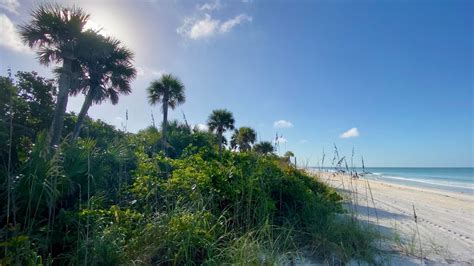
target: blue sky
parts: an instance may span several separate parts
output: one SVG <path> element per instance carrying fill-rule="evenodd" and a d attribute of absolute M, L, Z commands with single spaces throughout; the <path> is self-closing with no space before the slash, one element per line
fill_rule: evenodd
<path fill-rule="evenodd" d="M 91 107 L 89 115 L 120 127 L 127 109 L 129 113 L 128 130 L 136 131 L 151 124 L 150 112 L 154 113 L 156 120 L 162 120 L 159 108 L 148 106 L 145 90 L 151 80 L 158 78 L 161 73 L 172 73 L 180 77 L 186 86 L 187 102 L 170 113 L 171 117 L 182 120 L 182 110 L 191 124 L 203 124 L 213 108 L 227 108 L 233 112 L 238 126 L 251 126 L 258 132 L 260 140 L 273 140 L 277 132 L 282 135 L 280 149 L 294 151 L 300 163 L 317 165 L 323 151 L 331 158 L 334 144 L 347 156 L 355 148 L 357 164 L 362 154 L 368 166 L 473 166 L 473 101 L 473 1 L 384 0 L 380 1 L 260 1 L 256 0 L 154 1 L 65 1 L 78 4 L 92 15 L 91 28 L 102 27 L 104 33 L 120 39 L 135 52 L 139 76 L 133 83 L 133 94 L 121 98 L 118 105 L 105 104 Z M 3 76 L 8 66 L 16 70 L 34 70 L 51 77 L 51 69 L 39 65 L 33 53 L 19 43 L 14 26 L 29 21 L 29 12 L 39 1 L 0 0 L 0 71 Z M 70 98 L 68 109 L 78 112 L 83 97 Z"/>

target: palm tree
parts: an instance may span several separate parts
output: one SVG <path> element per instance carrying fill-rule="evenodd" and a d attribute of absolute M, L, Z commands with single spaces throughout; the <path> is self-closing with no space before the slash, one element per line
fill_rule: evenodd
<path fill-rule="evenodd" d="M 81 9 L 77 7 L 64 7 L 52 4 L 45 4 L 39 6 L 36 10 L 32 12 L 32 20 L 30 23 L 20 26 L 20 34 L 23 42 L 32 48 L 36 48 L 40 64 L 48 65 L 52 63 L 62 63 L 62 66 L 57 71 L 59 75 L 58 84 L 59 87 L 56 105 L 50 130 L 50 146 L 55 146 L 59 143 L 63 127 L 64 117 L 68 100 L 68 96 L 72 81 L 76 56 L 76 47 L 77 41 L 81 38 L 84 27 L 89 18 L 89 14 L 87 14 Z"/>
<path fill-rule="evenodd" d="M 254 147 L 254 151 L 256 152 L 264 155 L 269 154 L 274 152 L 274 147 L 271 142 L 267 141 L 262 141 L 264 142 L 257 143 Z"/>
<path fill-rule="evenodd" d="M 167 135 L 168 113 L 168 107 L 174 110 L 176 106 L 181 104 L 185 102 L 185 96 L 184 92 L 185 88 L 182 82 L 176 77 L 170 74 L 163 74 L 159 80 L 152 81 L 148 89 L 148 98 L 151 105 L 162 104 L 163 119 L 162 132 L 162 140 L 163 150 L 166 156 L 166 148 L 167 144 L 166 139 Z"/>
<path fill-rule="evenodd" d="M 243 152 L 249 151 L 252 147 L 251 145 L 256 141 L 256 133 L 252 128 L 246 127 L 242 127 L 237 130 L 234 133 L 231 140 L 231 145 L 234 149 L 238 147 L 239 150 Z"/>
<path fill-rule="evenodd" d="M 100 35 L 93 31 L 87 31 L 79 46 L 78 60 L 84 68 L 83 73 L 83 77 L 78 87 L 72 89 L 71 93 L 76 94 L 81 91 L 85 93 L 86 96 L 74 128 L 73 139 L 79 135 L 81 127 L 89 109 L 93 103 L 98 104 L 109 98 L 112 104 L 117 104 L 119 99 L 119 94 L 129 94 L 131 90 L 130 82 L 136 77 L 136 70 L 132 65 L 133 53 L 129 50 L 121 45 L 120 41 Z"/>
<path fill-rule="evenodd" d="M 225 109 L 216 109 L 218 110 L 213 110 L 211 114 L 208 119 L 207 123 L 210 131 L 214 132 L 215 131 L 218 137 L 219 149 L 219 155 L 222 156 L 222 154 L 223 134 L 228 130 L 233 130 L 235 121 L 231 112 Z"/>

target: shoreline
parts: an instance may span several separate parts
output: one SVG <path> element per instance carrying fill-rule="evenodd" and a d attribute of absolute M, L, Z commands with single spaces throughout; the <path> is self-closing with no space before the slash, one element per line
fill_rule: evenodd
<path fill-rule="evenodd" d="M 428 191 L 432 190 L 433 191 L 441 193 L 451 193 L 465 195 L 469 195 L 474 196 L 474 189 L 471 188 L 469 183 L 466 183 L 467 187 L 448 185 L 443 185 L 435 184 L 417 179 L 413 179 L 403 178 L 398 179 L 383 177 L 378 178 L 374 177 L 369 178 L 361 177 L 373 181 L 378 181 L 391 184 L 398 185 L 403 187 L 416 188 Z"/>
<path fill-rule="evenodd" d="M 458 191 L 453 191 L 445 189 L 440 188 L 426 187 L 418 186 L 414 185 L 400 184 L 396 182 L 386 181 L 388 180 L 369 178 L 363 177 L 359 177 L 360 180 L 368 180 L 372 185 L 372 183 L 376 183 L 385 185 L 401 189 L 407 189 L 416 190 L 422 192 L 430 193 L 435 194 L 441 194 L 450 197 L 464 197 L 473 198 L 474 194 Z M 350 179 L 349 175 L 345 174 L 337 174 L 340 175 L 346 175 L 348 179 L 349 177 Z M 325 172 L 322 174 L 333 174 L 331 173 L 325 173 Z M 313 175 L 319 172 L 314 172 L 316 173 L 312 173 Z M 417 181 L 412 181 L 415 182 L 419 182 Z"/>
<path fill-rule="evenodd" d="M 363 177 L 355 178 L 343 174 L 312 171 L 307 171 L 321 181 L 335 188 L 346 197 L 346 208 L 351 212 L 355 213 L 359 220 L 370 224 L 391 241 L 385 241 L 383 250 L 397 253 L 401 256 L 395 259 L 395 264 L 419 264 L 421 255 L 423 256 L 425 263 L 467 265 L 474 265 L 474 195 L 465 193 L 448 191 L 397 184 L 381 180 L 375 180 Z M 413 207 L 416 211 L 417 221 L 416 225 L 413 213 Z M 420 239 L 422 244 L 420 249 L 418 243 Z"/>
<path fill-rule="evenodd" d="M 451 179 L 450 177 L 438 177 L 420 176 L 416 177 L 416 174 L 412 174 L 386 173 L 385 174 L 384 169 L 397 169 L 395 168 L 382 168 L 381 170 L 375 169 L 368 169 L 382 172 L 367 172 L 359 177 L 375 181 L 380 181 L 393 184 L 411 187 L 430 189 L 438 191 L 444 191 L 465 194 L 474 196 L 474 176 L 458 178 Z M 312 168 L 306 168 L 311 172 L 321 172 L 320 169 Z M 331 169 L 328 171 L 322 171 L 322 173 L 336 173 Z M 471 170 L 473 168 L 466 168 L 464 167 L 456 169 L 467 169 Z M 412 168 L 415 169 L 426 169 L 425 168 L 418 168 Z M 438 169 L 449 169 L 444 167 Z M 403 170 L 408 168 L 399 168 Z M 360 174 L 360 170 L 356 172 Z M 348 175 L 350 173 L 344 173 Z"/>

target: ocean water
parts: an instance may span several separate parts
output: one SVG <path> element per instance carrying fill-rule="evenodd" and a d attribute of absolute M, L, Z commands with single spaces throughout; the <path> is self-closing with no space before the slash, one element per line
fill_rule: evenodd
<path fill-rule="evenodd" d="M 470 194 L 474 194 L 474 168 L 432 168 L 410 167 L 396 167 L 392 168 L 382 167 L 366 168 L 365 170 L 371 173 L 364 176 L 368 179 L 379 180 L 399 184 L 427 188 L 438 189 L 447 191 L 465 193 Z M 362 172 L 362 169 L 357 169 L 358 172 Z"/>

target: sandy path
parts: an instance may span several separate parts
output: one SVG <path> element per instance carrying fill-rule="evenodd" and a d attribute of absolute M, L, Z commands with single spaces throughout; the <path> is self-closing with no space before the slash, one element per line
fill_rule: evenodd
<path fill-rule="evenodd" d="M 374 200 L 372 202 L 366 179 L 352 179 L 347 176 L 324 173 L 320 175 L 319 179 L 344 192 L 348 198 L 352 198 L 352 204 L 347 207 L 358 213 L 359 219 L 367 221 L 375 225 L 380 231 L 394 239 L 397 234 L 401 239 L 388 242 L 388 249 L 397 251 L 412 257 L 411 262 L 421 263 L 413 258 L 420 256 L 419 241 L 413 214 L 413 204 L 418 216 L 418 226 L 421 238 L 424 263 L 428 265 L 439 264 L 474 265 L 474 196 L 470 195 L 410 187 L 379 181 L 368 180 Z M 404 264 L 408 261 L 392 264 Z"/>

